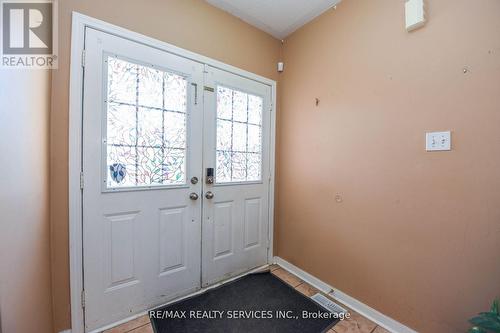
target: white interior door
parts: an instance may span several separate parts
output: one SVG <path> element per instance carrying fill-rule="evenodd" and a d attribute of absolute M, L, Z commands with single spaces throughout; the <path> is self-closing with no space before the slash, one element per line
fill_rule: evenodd
<path fill-rule="evenodd" d="M 202 178 L 202 134 L 203 106 L 197 100 L 197 89 L 203 87 L 204 66 L 199 63 L 137 43 L 92 29 L 86 29 L 86 61 L 84 75 L 83 130 L 83 165 L 84 177 L 83 200 L 83 247 L 86 331 L 92 330 L 114 322 L 200 288 L 201 218 L 201 200 L 192 200 L 202 192 L 201 182 L 192 184 L 191 177 Z"/>
<path fill-rule="evenodd" d="M 267 263 L 269 244 L 269 200 L 271 153 L 270 144 L 271 122 L 271 86 L 221 70 L 206 66 L 204 97 L 205 101 L 204 136 L 204 185 L 202 235 L 202 284 L 205 286 Z M 214 178 L 211 182 L 210 175 Z"/>

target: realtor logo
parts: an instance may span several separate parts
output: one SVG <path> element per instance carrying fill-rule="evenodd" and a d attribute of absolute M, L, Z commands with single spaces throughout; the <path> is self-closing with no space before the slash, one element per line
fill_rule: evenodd
<path fill-rule="evenodd" d="M 1 26 L 2 32 L 2 67 L 29 68 L 56 68 L 57 64 L 57 58 L 56 53 L 57 47 L 57 19 L 56 4 L 55 0 L 24 1 L 10 0 L 1 0 L 1 12 L 2 22 Z"/>

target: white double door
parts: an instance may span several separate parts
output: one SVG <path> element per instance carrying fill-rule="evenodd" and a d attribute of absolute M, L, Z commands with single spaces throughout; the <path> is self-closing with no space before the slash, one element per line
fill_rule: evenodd
<path fill-rule="evenodd" d="M 91 331 L 266 263 L 268 258 L 271 106 L 271 86 L 151 47 L 99 31 L 87 28 L 85 43 L 83 118 L 83 259 L 86 331 Z"/>

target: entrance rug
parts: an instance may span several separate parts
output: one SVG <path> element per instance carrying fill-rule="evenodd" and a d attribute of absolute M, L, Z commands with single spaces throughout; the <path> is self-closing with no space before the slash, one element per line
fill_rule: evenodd
<path fill-rule="evenodd" d="M 154 310 L 149 313 L 155 333 L 200 332 L 238 332 L 265 333 L 269 332 L 282 333 L 319 333 L 328 331 L 338 321 L 337 317 L 304 295 L 300 293 L 270 273 L 266 272 L 248 275 L 203 293 Z"/>

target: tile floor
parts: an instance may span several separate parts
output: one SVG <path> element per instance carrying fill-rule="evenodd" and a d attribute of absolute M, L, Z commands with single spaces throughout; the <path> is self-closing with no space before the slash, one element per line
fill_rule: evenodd
<path fill-rule="evenodd" d="M 339 305 L 350 310 L 351 316 L 350 318 L 339 322 L 331 329 L 326 333 L 388 333 L 390 332 L 381 327 L 342 304 Z M 276 265 L 271 265 L 271 273 L 290 285 L 300 292 L 308 296 L 312 296 L 319 291 L 282 268 Z M 153 333 L 153 330 L 147 314 L 140 317 L 105 331 L 102 333 Z"/>

